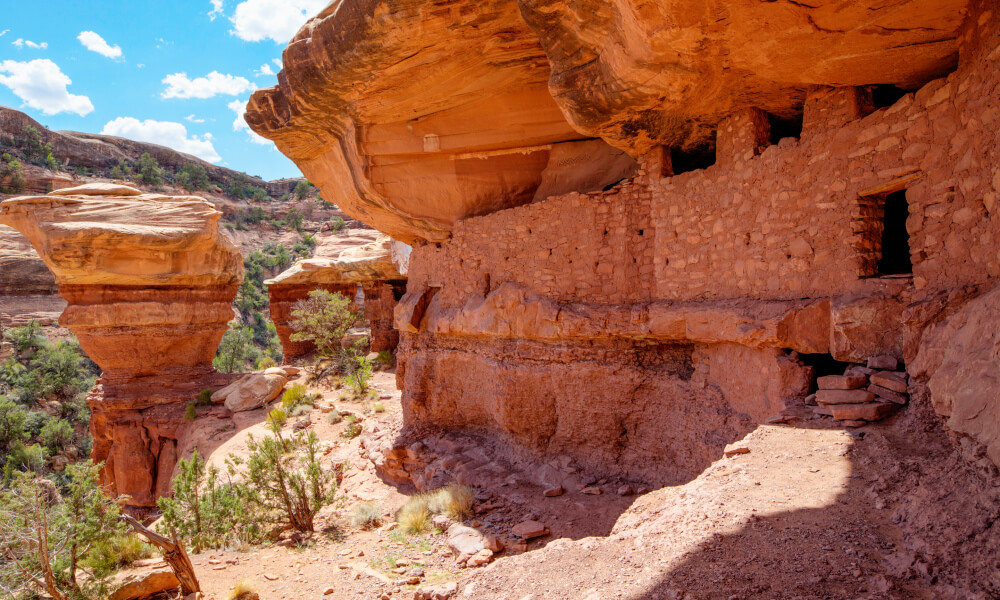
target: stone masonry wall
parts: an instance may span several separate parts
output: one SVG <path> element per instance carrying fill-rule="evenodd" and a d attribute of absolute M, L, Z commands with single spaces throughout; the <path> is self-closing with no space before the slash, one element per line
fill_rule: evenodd
<path fill-rule="evenodd" d="M 993 285 L 1000 273 L 1000 44 L 997 14 L 980 2 L 962 32 L 958 70 L 882 108 L 870 88 L 816 88 L 806 99 L 800 138 L 787 137 L 772 145 L 768 115 L 754 109 L 735 114 L 719 124 L 715 166 L 674 175 L 669 153 L 659 148 L 643 158 L 638 175 L 605 192 L 573 193 L 459 222 L 448 241 L 416 247 L 411 257 L 408 288 L 395 313 L 401 335 L 398 377 L 404 390 L 404 413 L 409 426 L 473 427 L 497 431 L 539 452 L 569 452 L 590 467 L 664 483 L 696 472 L 753 422 L 763 422 L 808 394 L 814 372 L 789 348 L 855 362 L 883 352 L 911 360 L 925 327 L 948 311 L 944 297 L 972 297 Z M 884 198 L 903 189 L 906 193 L 912 277 L 878 277 Z M 677 368 L 676 355 L 651 357 L 649 347 L 686 347 L 693 374 Z M 686 458 L 672 455 L 678 445 L 689 449 Z M 691 404 L 713 408 L 692 412 Z"/>

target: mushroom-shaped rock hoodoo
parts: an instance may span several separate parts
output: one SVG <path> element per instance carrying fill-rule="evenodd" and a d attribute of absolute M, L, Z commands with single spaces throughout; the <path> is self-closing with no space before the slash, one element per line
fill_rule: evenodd
<path fill-rule="evenodd" d="M 218 387 L 229 379 L 213 371 L 212 358 L 233 314 L 231 304 L 244 274 L 240 252 L 217 230 L 220 213 L 206 199 L 145 193 L 130 187 L 108 184 L 90 184 L 38 196 L 13 198 L 0 204 L 0 223 L 14 227 L 26 236 L 53 274 L 60 294 L 70 303 L 59 322 L 73 331 L 87 355 L 102 368 L 103 374 L 87 398 L 92 411 L 93 460 L 105 462 L 104 479 L 117 494 L 128 494 L 136 506 L 152 505 L 157 495 L 167 490 L 176 455 L 177 440 L 183 428 L 184 407 L 201 389 Z"/>
<path fill-rule="evenodd" d="M 394 350 L 398 342 L 398 332 L 394 329 L 393 316 L 396 304 L 405 292 L 409 247 L 375 231 L 356 230 L 351 233 L 356 237 L 367 233 L 375 239 L 369 243 L 341 250 L 334 259 L 327 247 L 340 247 L 338 236 L 331 236 L 321 240 L 315 257 L 300 261 L 274 278 L 266 281 L 269 292 L 271 315 L 282 343 L 286 360 L 307 355 L 315 349 L 310 342 L 295 342 L 291 340 L 291 313 L 297 301 L 308 297 L 309 292 L 318 289 L 341 293 L 351 299 L 355 299 L 359 285 L 362 291 L 365 315 L 371 326 L 371 351 Z"/>
<path fill-rule="evenodd" d="M 295 36 L 285 52 L 279 86 L 254 93 L 245 116 L 252 129 L 272 141 L 349 214 L 409 244 L 418 238 L 438 242 L 449 235 L 457 221 L 573 191 L 591 192 L 632 175 L 636 159 L 656 145 L 690 151 L 712 147 L 716 127 L 728 114 L 757 107 L 782 118 L 801 116 L 807 90 L 812 86 L 891 84 L 912 89 L 954 68 L 958 33 L 969 0 L 903 0 L 890 4 L 877 0 L 827 4 L 733 0 L 700 3 L 627 0 L 505 0 L 433 2 L 426 0 L 340 0 L 332 3 Z"/>

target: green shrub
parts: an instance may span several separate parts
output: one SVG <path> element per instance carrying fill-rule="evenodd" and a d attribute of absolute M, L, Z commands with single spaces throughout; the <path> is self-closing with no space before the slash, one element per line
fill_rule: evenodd
<path fill-rule="evenodd" d="M 136 561 L 152 557 L 155 551 L 154 547 L 144 542 L 137 536 L 133 534 L 124 534 L 97 541 L 80 561 L 81 566 L 96 573 L 101 577 L 106 577 L 121 569 L 129 566 Z"/>
<path fill-rule="evenodd" d="M 29 414 L 26 409 L 4 397 L 0 397 L 0 449 L 6 451 L 15 443 L 20 443 L 26 441 L 29 435 L 28 422 Z"/>
<path fill-rule="evenodd" d="M 135 174 L 132 165 L 123 160 L 119 160 L 118 164 L 111 167 L 109 175 L 111 179 L 124 180 L 131 180 Z"/>
<path fill-rule="evenodd" d="M 35 592 L 43 591 L 56 600 L 107 598 L 107 574 L 95 569 L 86 579 L 78 579 L 77 573 L 82 561 L 99 552 L 98 547 L 113 544 L 112 540 L 126 535 L 125 527 L 118 521 L 119 507 L 114 499 L 108 498 L 98 484 L 99 466 L 86 461 L 66 467 L 66 489 L 61 497 L 51 482 L 29 473 L 14 473 L 10 485 L 0 490 L 0 539 L 4 540 L 4 560 L 0 561 L 0 587 L 15 597 L 34 597 Z"/>
<path fill-rule="evenodd" d="M 6 193 L 10 194 L 22 192 L 26 184 L 23 165 L 9 154 L 5 153 L 0 156 L 0 193 Z"/>
<path fill-rule="evenodd" d="M 302 212 L 296 208 L 291 208 L 286 214 L 284 221 L 287 227 L 296 231 L 301 231 L 304 225 L 305 218 Z"/>
<path fill-rule="evenodd" d="M 249 508 L 267 522 L 277 523 L 302 532 L 312 532 L 315 514 L 324 506 L 331 502 L 336 488 L 335 472 L 322 469 L 319 441 L 314 432 L 300 433 L 289 439 L 284 438 L 273 428 L 274 435 L 258 440 L 250 436 L 247 443 L 249 455 L 245 463 L 245 482 L 240 488 L 244 500 Z M 240 459 L 232 458 L 231 463 L 234 469 L 244 464 Z"/>
<path fill-rule="evenodd" d="M 210 181 L 206 170 L 203 166 L 192 163 L 185 163 L 177 173 L 175 177 L 175 183 L 186 190 L 191 191 L 208 189 L 210 186 Z"/>
<path fill-rule="evenodd" d="M 335 234 L 343 230 L 348 226 L 346 222 L 342 217 L 337 216 L 330 220 L 331 229 Z"/>
<path fill-rule="evenodd" d="M 163 519 L 160 527 L 163 532 L 178 536 L 185 540 L 195 552 L 208 548 L 221 548 L 236 542 L 253 543 L 260 540 L 260 531 L 254 518 L 246 510 L 236 484 L 219 482 L 219 469 L 205 463 L 196 449 L 189 459 L 182 459 L 178 462 L 177 473 L 172 482 L 172 497 L 162 497 L 156 502 L 163 513 Z"/>
<path fill-rule="evenodd" d="M 386 411 L 386 407 L 381 403 L 377 403 L 373 405 L 373 412 L 377 414 L 383 413 Z"/>
<path fill-rule="evenodd" d="M 340 435 L 345 438 L 352 439 L 358 436 L 362 431 L 362 425 L 359 423 L 354 415 L 349 415 L 345 420 L 346 424 L 345 428 Z"/>
<path fill-rule="evenodd" d="M 276 408 L 269 411 L 266 421 L 269 424 L 280 429 L 287 421 L 288 416 L 286 410 L 280 408 Z"/>
<path fill-rule="evenodd" d="M 148 153 L 143 153 L 138 162 L 136 179 L 153 187 L 157 188 L 163 184 L 164 173 L 157 160 Z"/>
<path fill-rule="evenodd" d="M 197 410 L 195 402 L 191 402 L 186 405 L 184 420 L 189 422 L 194 421 L 197 417 Z"/>
<path fill-rule="evenodd" d="M 343 421 L 343 417 L 341 413 L 335 407 L 328 415 L 327 419 L 330 424 L 337 424 Z"/>
<path fill-rule="evenodd" d="M 369 391 L 373 370 L 372 360 L 371 362 L 364 353 L 364 348 L 367 343 L 366 339 L 358 342 L 349 350 L 344 352 L 343 364 L 343 368 L 345 372 L 345 379 L 349 387 L 356 393 L 360 395 Z"/>
<path fill-rule="evenodd" d="M 218 371 L 226 373 L 240 372 L 246 370 L 249 365 L 255 365 L 260 355 L 260 351 L 253 343 L 254 332 L 250 327 L 234 322 L 230 323 L 230 327 L 223 336 L 216 356 L 213 360 L 213 365 Z"/>
<path fill-rule="evenodd" d="M 40 442 L 54 454 L 71 442 L 74 436 L 74 430 L 72 425 L 65 420 L 59 419 L 51 419 L 41 429 L 39 435 Z"/>
<path fill-rule="evenodd" d="M 339 293 L 334 293 L 324 290 L 312 290 L 307 299 L 297 301 L 291 313 L 292 317 L 291 327 L 294 332 L 290 336 L 292 341 L 313 341 L 319 355 L 326 357 L 333 357 L 340 353 L 340 342 L 346 332 L 358 318 L 358 313 L 351 308 L 351 300 Z"/>
<path fill-rule="evenodd" d="M 310 182 L 306 180 L 302 180 L 297 183 L 294 189 L 294 194 L 298 200 L 304 200 L 310 193 L 314 186 Z"/>
<path fill-rule="evenodd" d="M 197 406 L 207 406 L 211 404 L 211 399 L 214 392 L 210 389 L 203 389 L 196 398 L 195 402 Z"/>
<path fill-rule="evenodd" d="M 379 503 L 373 501 L 371 502 L 364 502 L 354 506 L 351 513 L 350 522 L 353 527 L 358 527 L 364 529 L 370 529 L 380 525 L 383 513 L 383 509 Z"/>
<path fill-rule="evenodd" d="M 307 395 L 307 390 L 306 386 L 300 383 L 295 383 L 286 390 L 285 390 L 282 396 L 282 407 L 287 410 L 293 408 L 303 400 Z"/>

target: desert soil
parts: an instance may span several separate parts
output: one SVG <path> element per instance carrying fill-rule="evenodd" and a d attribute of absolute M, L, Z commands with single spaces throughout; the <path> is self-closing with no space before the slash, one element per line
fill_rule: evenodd
<path fill-rule="evenodd" d="M 302 547 L 281 544 L 233 551 L 207 551 L 192 557 L 207 598 L 223 600 L 239 580 L 248 580 L 263 600 L 326 598 L 413 598 L 416 588 L 458 581 L 456 598 L 577 599 L 935 598 L 947 578 L 975 577 L 955 565 L 929 565 L 903 543 L 903 530 L 936 538 L 939 553 L 969 537 L 960 521 L 978 518 L 975 510 L 942 519 L 939 514 L 954 510 L 938 500 L 968 480 L 951 473 L 921 473 L 918 464 L 949 464 L 947 440 L 910 444 L 917 421 L 894 420 L 854 430 L 832 428 L 827 420 L 813 419 L 788 425 L 763 425 L 726 449 L 746 449 L 721 458 L 689 482 L 636 495 L 619 496 L 620 481 L 597 481 L 598 496 L 571 489 L 559 497 L 549 497 L 523 473 L 524 463 L 508 460 L 489 442 L 470 448 L 480 438 L 450 433 L 456 451 L 485 454 L 489 462 L 468 480 L 478 496 L 476 514 L 465 523 L 502 540 L 506 547 L 486 568 L 459 568 L 442 532 L 406 536 L 396 529 L 392 516 L 414 490 L 394 487 L 380 480 L 364 446 L 381 437 L 396 434 L 401 424 L 400 396 L 391 371 L 374 376 L 379 399 L 363 404 L 340 401 L 335 389 L 312 387 L 324 397 L 310 415 L 311 429 L 330 446 L 326 464 L 350 463 L 336 502 L 318 517 L 317 534 Z M 219 464 L 227 454 L 244 452 L 246 434 L 263 435 L 264 410 L 238 414 L 236 434 L 206 415 L 199 425 L 204 440 L 217 436 L 211 460 Z M 365 501 L 377 501 L 384 510 L 384 525 L 372 531 L 349 526 L 351 507 Z M 340 435 L 346 424 L 330 425 L 320 406 L 331 405 L 362 416 L 363 434 L 349 441 Z M 553 532 L 520 547 L 510 529 L 525 519 L 539 520 Z M 904 523 L 919 513 L 926 522 Z M 419 585 L 402 582 L 419 573 Z M 385 406 L 385 412 L 372 412 L 375 401 Z M 920 478 L 931 481 L 914 492 Z"/>

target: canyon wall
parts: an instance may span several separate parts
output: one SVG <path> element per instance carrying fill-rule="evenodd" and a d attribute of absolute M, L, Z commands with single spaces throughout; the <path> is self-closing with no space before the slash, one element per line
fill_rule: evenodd
<path fill-rule="evenodd" d="M 218 230 L 219 213 L 206 199 L 147 194 L 122 185 L 89 184 L 40 196 L 12 198 L 0 204 L 0 222 L 21 231 L 52 273 L 60 295 L 69 303 L 59 321 L 76 335 L 84 352 L 102 368 L 102 375 L 86 399 L 91 411 L 92 460 L 103 462 L 102 478 L 114 494 L 128 494 L 132 506 L 153 506 L 157 496 L 169 490 L 169 478 L 177 458 L 177 442 L 186 427 L 183 418 L 185 405 L 203 389 L 220 387 L 231 378 L 212 369 L 212 358 L 233 314 L 232 303 L 244 272 L 240 253 Z"/>
<path fill-rule="evenodd" d="M 282 344 L 285 361 L 290 361 L 307 356 L 316 350 L 311 341 L 291 341 L 294 305 L 300 300 L 306 299 L 311 291 L 321 289 L 341 294 L 354 301 L 360 297 L 366 319 L 371 327 L 370 346 L 372 352 L 395 351 L 399 337 L 394 325 L 394 309 L 405 288 L 409 248 L 376 231 L 358 229 L 321 236 L 313 257 L 300 261 L 267 282 L 271 316 Z"/>
<path fill-rule="evenodd" d="M 996 308 L 989 291 L 1000 275 L 998 199 L 1000 194 L 1000 26 L 992 3 L 926 0 L 881 7 L 872 22 L 869 3 L 857 1 L 841 12 L 798 4 L 730 2 L 686 9 L 617 1 L 587 2 L 584 22 L 567 4 L 551 1 L 492 2 L 483 13 L 413 1 L 376 11 L 372 2 L 343 0 L 320 14 L 289 45 L 279 86 L 253 95 L 246 118 L 257 132 L 272 139 L 351 214 L 416 246 L 395 322 L 401 333 L 398 374 L 408 429 L 465 427 L 491 431 L 543 454 L 570 454 L 592 469 L 663 483 L 679 481 L 705 467 L 725 444 L 764 420 L 802 404 L 819 374 L 886 354 L 910 364 L 910 393 L 926 390 L 952 428 L 990 446 L 1000 437 L 997 384 L 987 374 L 1000 360 L 983 321 Z M 508 34 L 482 57 L 442 50 L 443 44 L 490 35 L 502 24 Z M 495 103 L 513 88 L 525 93 L 546 78 L 548 84 L 531 111 Z M 962 354 L 968 346 L 981 358 L 972 380 L 988 382 L 981 390 L 962 386 Z M 532 176 L 508 187 L 534 152 L 548 153 Z M 610 149 L 623 150 L 637 161 L 629 170 L 609 166 Z M 394 36 L 389 28 L 427 24 L 434 36 Z M 558 149 L 592 142 L 594 150 L 554 161 Z M 364 98 L 349 90 L 358 73 L 372 73 Z M 581 178 L 596 172 L 615 176 L 601 186 Z M 965 334 L 962 344 L 928 328 Z M 570 131 L 548 112 L 553 99 Z M 414 99 L 401 94 L 418 82 L 424 87 Z M 493 54 L 518 48 L 518 59 Z M 556 170 L 563 185 L 546 187 Z"/>

